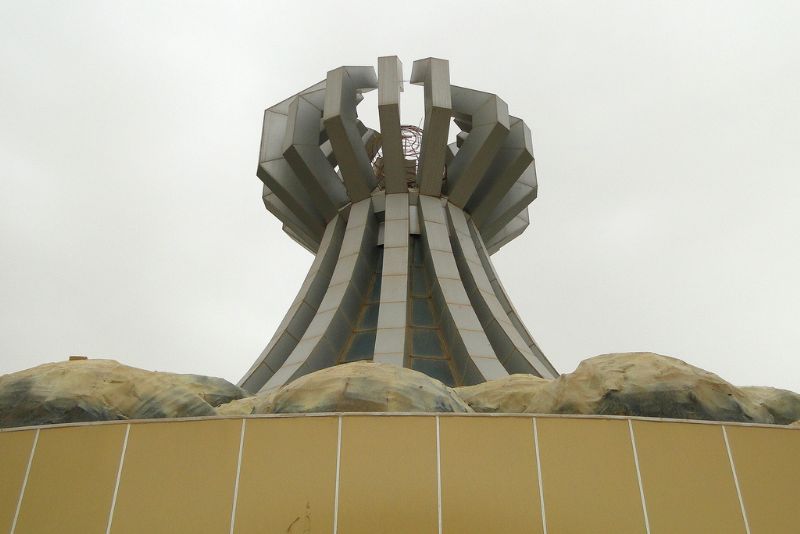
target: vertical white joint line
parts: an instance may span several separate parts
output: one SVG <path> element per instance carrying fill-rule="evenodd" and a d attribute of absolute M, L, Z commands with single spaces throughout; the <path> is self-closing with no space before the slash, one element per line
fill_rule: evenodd
<path fill-rule="evenodd" d="M 546 519 L 543 486 L 542 471 L 540 455 L 538 431 L 536 418 L 532 418 L 534 437 L 534 445 L 537 468 L 537 476 L 540 500 L 543 534 L 547 534 L 547 524 Z"/>
<path fill-rule="evenodd" d="M 234 486 L 230 525 L 230 534 L 233 534 L 235 525 L 235 517 L 238 500 L 238 490 L 240 477 L 243 448 L 247 419 L 243 418 L 241 427 L 240 440 L 238 451 L 237 464 Z"/>
<path fill-rule="evenodd" d="M 124 463 L 131 425 L 127 424 L 122 446 L 118 468 L 116 475 L 115 482 L 107 525 L 106 534 L 110 534 L 118 493 L 122 471 Z"/>
<path fill-rule="evenodd" d="M 16 508 L 11 527 L 10 534 L 14 534 L 19 515 L 31 468 L 40 433 L 40 429 L 37 429 L 35 433 L 24 476 Z"/>
<path fill-rule="evenodd" d="M 441 452 L 440 429 L 440 420 L 439 416 L 435 416 L 436 428 L 436 453 L 437 487 L 437 499 L 438 521 L 438 534 L 442 534 L 442 493 L 441 470 Z"/>
<path fill-rule="evenodd" d="M 628 419 L 628 423 L 635 467 L 639 489 L 642 507 L 645 526 L 647 534 L 650 534 L 649 520 L 646 503 L 639 463 L 638 454 L 635 438 L 633 427 L 631 419 Z"/>
<path fill-rule="evenodd" d="M 726 427 L 722 424 L 722 432 L 728 456 L 738 498 L 745 528 L 747 534 L 750 534 L 749 521 L 747 515 L 746 510 L 741 491 L 737 473 L 726 429 Z"/>
<path fill-rule="evenodd" d="M 341 450 L 342 436 L 342 416 L 338 416 L 337 450 L 336 463 L 335 489 L 334 498 L 334 511 L 333 530 L 333 534 L 337 534 L 338 530 L 339 491 L 340 477 Z"/>

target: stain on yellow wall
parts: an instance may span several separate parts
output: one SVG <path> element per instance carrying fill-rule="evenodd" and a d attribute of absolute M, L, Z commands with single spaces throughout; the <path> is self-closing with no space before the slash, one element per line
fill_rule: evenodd
<path fill-rule="evenodd" d="M 111 530 L 112 534 L 133 534 L 229 532 L 235 476 L 242 420 L 207 420 L 203 421 L 160 423 L 155 422 L 134 424 L 131 428 Z"/>

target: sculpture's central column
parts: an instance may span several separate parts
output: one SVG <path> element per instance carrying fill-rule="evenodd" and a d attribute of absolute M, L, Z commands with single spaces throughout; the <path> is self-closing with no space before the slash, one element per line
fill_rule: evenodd
<path fill-rule="evenodd" d="M 404 148 L 416 129 L 401 127 L 399 107 L 403 68 L 396 57 L 380 57 L 378 77 L 372 67 L 343 67 L 329 72 L 327 79 L 266 110 L 258 175 L 264 183 L 264 205 L 283 222 L 285 232 L 316 255 L 300 291 L 271 341 L 239 384 L 251 391 L 276 388 L 309 372 L 349 361 L 370 360 L 413 368 L 451 385 L 473 384 L 512 373 L 529 373 L 548 378 L 557 375 L 519 318 L 494 271 L 489 256 L 528 227 L 527 205 L 537 196 L 530 132 L 522 120 L 508 115 L 506 104 L 495 95 L 449 85 L 448 61 L 431 58 L 414 62 L 411 81 L 425 87 L 425 121 L 419 157 Z M 364 91 L 379 88 L 380 133 L 365 127 L 357 118 L 356 107 Z M 447 144 L 451 118 L 461 130 L 455 143 Z"/>

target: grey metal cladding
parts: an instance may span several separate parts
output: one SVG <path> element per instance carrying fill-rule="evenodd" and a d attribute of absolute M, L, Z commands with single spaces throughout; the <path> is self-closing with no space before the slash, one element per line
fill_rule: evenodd
<path fill-rule="evenodd" d="M 534 159 L 531 134 L 525 122 L 516 117 L 510 117 L 509 121 L 510 127 L 509 133 L 486 172 L 478 188 L 466 208 L 478 226 L 482 227 L 485 221 L 490 218 L 491 213 L 512 186 L 530 166 Z"/>
<path fill-rule="evenodd" d="M 504 368 L 510 373 L 528 373 L 547 376 L 549 370 L 540 363 L 511 321 L 495 293 L 480 258 L 464 213 L 451 205 L 448 210 L 455 256 L 466 289 L 482 327 Z M 457 226 L 463 231 L 456 231 Z"/>
<path fill-rule="evenodd" d="M 283 155 L 303 185 L 309 192 L 311 197 L 315 202 L 315 206 L 323 215 L 326 221 L 331 219 L 348 200 L 347 191 L 328 161 L 319 144 L 322 109 L 305 96 L 297 96 L 289 105 L 288 123 L 283 148 Z"/>
<path fill-rule="evenodd" d="M 362 138 L 357 126 L 356 98 L 357 92 L 377 88 L 377 77 L 373 67 L 341 67 L 328 72 L 324 105 L 323 121 L 336 156 L 346 189 L 352 202 L 357 202 L 369 197 L 376 181 Z"/>
<path fill-rule="evenodd" d="M 490 239 L 524 210 L 537 197 L 537 184 L 535 166 L 532 162 L 516 182 L 514 182 L 501 201 L 496 204 L 487 221 L 481 228 L 482 237 Z"/>
<path fill-rule="evenodd" d="M 471 197 L 509 132 L 508 105 L 496 95 L 475 90 L 451 86 L 453 113 L 462 129 L 469 132 L 447 169 L 447 192 L 449 201 L 459 207 L 464 207 Z"/>
<path fill-rule="evenodd" d="M 324 232 L 325 218 L 315 207 L 315 203 L 308 192 L 303 186 L 284 158 L 262 162 L 259 166 L 258 175 L 276 196 L 316 235 Z"/>
<path fill-rule="evenodd" d="M 450 85 L 449 62 L 431 57 L 413 62 L 410 83 L 425 86 L 425 130 L 401 125 L 402 64 L 396 56 L 379 57 L 377 76 L 374 67 L 343 67 L 329 71 L 326 78 L 265 110 L 257 174 L 263 183 L 262 196 L 266 209 L 281 221 L 285 233 L 316 255 L 306 279 L 276 332 L 239 385 L 252 392 L 270 390 L 321 368 L 364 358 L 419 370 L 450 385 L 468 385 L 518 372 L 554 377 L 558 375 L 519 317 L 495 272 L 490 256 L 529 226 L 528 206 L 537 196 L 537 180 L 530 131 L 522 119 L 510 116 L 505 102 L 494 94 Z M 365 91 L 378 88 L 379 133 L 358 119 L 357 106 Z M 460 128 L 453 143 L 447 144 L 451 120 Z"/>
<path fill-rule="evenodd" d="M 418 60 L 413 63 L 411 78 L 411 84 L 424 85 L 425 111 L 424 128 L 418 172 L 418 181 L 420 194 L 437 196 L 441 193 L 450 121 L 452 113 L 452 100 L 450 88 L 449 62 L 442 59 L 429 58 L 422 60 Z"/>
<path fill-rule="evenodd" d="M 398 363 L 402 366 L 407 355 L 406 346 L 410 259 L 409 242 L 410 237 L 409 220 L 409 201 L 407 192 L 386 195 L 384 254 L 381 276 L 381 286 L 378 315 L 378 324 L 374 353 L 388 355 L 378 359 L 388 363 Z M 394 315 L 399 315 L 402 320 L 396 321 Z"/>
<path fill-rule="evenodd" d="M 301 364 L 286 380 L 294 379 L 306 373 L 335 363 L 354 328 L 355 311 L 364 295 L 368 278 L 365 271 L 370 269 L 375 260 L 373 253 L 377 223 L 368 198 L 353 205 L 337 251 L 338 259 L 328 279 L 328 287 L 320 302 L 314 307 L 315 314 L 304 331 L 303 336 L 284 361 L 288 364 Z M 283 385 L 279 377 L 272 377 L 263 388 L 269 389 Z"/>
<path fill-rule="evenodd" d="M 316 253 L 322 235 L 310 228 L 297 217 L 269 188 L 265 183 L 262 188 L 262 199 L 265 205 L 266 209 L 282 222 L 284 231 L 288 233 L 294 240 L 298 242 L 306 248 L 310 248 L 312 253 Z"/>
<path fill-rule="evenodd" d="M 295 215 L 314 236 L 321 236 L 324 229 L 325 220 L 321 213 L 316 209 L 308 192 L 302 185 L 283 156 L 283 147 L 285 134 L 288 126 L 288 119 L 289 101 L 284 102 L 265 111 L 260 155 L 257 175 L 262 181 Z M 286 113 L 275 111 L 276 108 L 285 109 Z"/>
<path fill-rule="evenodd" d="M 343 218 L 338 216 L 327 225 L 323 238 L 311 267 L 297 295 L 273 337 L 254 364 L 238 384 L 251 392 L 258 391 L 263 385 L 280 367 L 294 348 L 313 318 L 324 295 L 324 288 L 328 285 L 335 266 L 334 258 L 338 255 L 344 237 L 345 225 Z M 252 376 L 260 365 L 266 366 L 268 371 L 261 370 L 259 378 Z"/>
<path fill-rule="evenodd" d="M 476 358 L 497 359 L 496 355 L 479 323 L 457 269 L 448 237 L 448 232 L 441 204 L 439 200 L 428 196 L 420 196 L 419 203 L 421 211 L 423 235 L 429 243 L 435 240 L 447 240 L 446 244 L 439 249 L 426 250 L 432 269 L 436 291 L 440 292 L 443 320 L 449 327 L 448 335 L 454 346 L 464 347 L 464 357 L 472 360 L 480 368 Z"/>
<path fill-rule="evenodd" d="M 400 119 L 400 93 L 403 89 L 402 74 L 402 64 L 397 56 L 378 57 L 378 104 L 380 125 L 382 137 L 382 150 L 384 162 L 385 185 L 387 193 L 407 193 L 405 165 L 405 159 L 402 146 L 402 139 Z"/>
<path fill-rule="evenodd" d="M 299 244 L 305 249 L 312 254 L 316 254 L 318 248 L 318 244 L 305 235 L 297 233 L 292 227 L 283 224 L 282 227 L 283 232 L 285 233 L 292 239 Z"/>
<path fill-rule="evenodd" d="M 518 314 L 498 277 L 479 232 L 473 221 L 468 221 L 471 236 L 484 271 L 490 282 L 494 293 L 498 301 L 516 329 L 538 361 L 534 364 L 542 378 L 555 378 L 559 374 L 544 354 L 528 330 L 519 318 Z"/>
<path fill-rule="evenodd" d="M 489 239 L 486 243 L 487 249 L 490 254 L 494 254 L 505 245 L 520 235 L 529 225 L 529 216 L 527 206 L 519 213 L 496 234 Z"/>

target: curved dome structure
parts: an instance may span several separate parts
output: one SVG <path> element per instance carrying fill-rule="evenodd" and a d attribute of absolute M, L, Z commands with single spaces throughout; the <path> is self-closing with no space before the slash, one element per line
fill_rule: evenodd
<path fill-rule="evenodd" d="M 258 175 L 264 184 L 262 197 L 268 210 L 282 221 L 284 231 L 316 256 L 298 294 L 274 336 L 239 385 L 252 392 L 275 388 L 313 371 L 348 361 L 371 360 L 413 368 L 451 385 L 470 385 L 516 372 L 546 377 L 558 376 L 522 322 L 497 277 L 489 256 L 525 230 L 529 223 L 527 205 L 536 198 L 537 186 L 530 130 L 520 118 L 509 115 L 507 104 L 495 94 L 450 85 L 448 61 L 432 58 L 414 61 L 410 83 L 424 86 L 425 117 L 423 130 L 400 126 L 400 93 L 403 89 L 402 64 L 396 56 L 379 57 L 377 74 L 372 66 L 342 67 L 329 71 L 326 79 L 265 110 Z M 381 132 L 368 128 L 358 119 L 357 108 L 363 93 L 377 88 Z M 451 122 L 460 130 L 454 143 L 448 144 Z"/>

